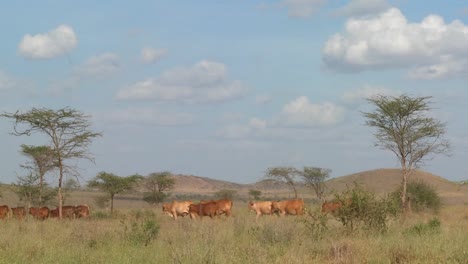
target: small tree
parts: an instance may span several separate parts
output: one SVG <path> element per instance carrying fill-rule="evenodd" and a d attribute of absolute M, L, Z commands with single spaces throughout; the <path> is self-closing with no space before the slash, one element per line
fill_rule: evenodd
<path fill-rule="evenodd" d="M 97 188 L 104 192 L 106 192 L 109 196 L 111 204 L 110 207 L 112 215 L 113 212 L 114 198 L 116 194 L 118 194 L 129 191 L 133 190 L 135 185 L 142 177 L 138 175 L 134 175 L 126 177 L 122 177 L 112 174 L 113 173 L 100 172 L 94 179 L 88 182 L 88 186 L 91 188 Z"/>
<path fill-rule="evenodd" d="M 272 168 L 268 168 L 265 175 L 266 178 L 280 182 L 283 182 L 290 186 L 294 193 L 296 200 L 298 196 L 295 184 L 295 178 L 302 173 L 295 168 L 291 167 L 274 167 Z"/>
<path fill-rule="evenodd" d="M 238 191 L 227 189 L 223 189 L 215 193 L 215 197 L 219 199 L 233 199 L 237 192 Z"/>
<path fill-rule="evenodd" d="M 59 213 L 59 218 L 62 219 L 62 205 L 63 201 L 62 188 L 62 182 L 65 174 L 78 175 L 75 166 L 66 162 L 73 159 L 86 159 L 93 161 L 91 154 L 87 151 L 94 138 L 101 136 L 103 134 L 91 131 L 90 116 L 85 115 L 79 111 L 67 107 L 58 110 L 54 110 L 45 108 L 32 108 L 32 110 L 22 113 L 18 111 L 14 113 L 4 113 L 0 115 L 14 120 L 14 131 L 12 134 L 16 136 L 29 135 L 33 133 L 43 134 L 50 139 L 51 148 L 55 159 L 54 163 L 59 172 L 58 179 L 58 196 L 57 194 Z"/>
<path fill-rule="evenodd" d="M 402 189 L 400 199 L 402 207 L 407 209 L 407 183 L 409 177 L 415 169 L 419 167 L 430 154 L 435 154 L 446 153 L 450 147 L 448 141 L 443 139 L 445 132 L 445 124 L 433 118 L 426 116 L 430 109 L 428 100 L 432 97 L 419 97 L 413 98 L 406 95 L 402 95 L 398 97 L 384 96 L 376 96 L 367 100 L 377 108 L 372 112 L 363 112 L 363 115 L 366 119 L 366 125 L 376 129 L 375 136 L 377 140 L 376 145 L 395 154 L 401 166 L 402 176 Z"/>
<path fill-rule="evenodd" d="M 262 195 L 262 192 L 260 190 L 250 189 L 249 191 L 249 195 L 253 197 L 254 200 L 259 200 L 261 195 Z"/>
<path fill-rule="evenodd" d="M 304 168 L 301 175 L 306 185 L 314 190 L 316 195 L 319 200 L 324 201 L 325 181 L 329 176 L 332 170 L 316 167 L 304 167 Z"/>
<path fill-rule="evenodd" d="M 17 195 L 20 201 L 25 201 L 28 207 L 35 206 L 41 206 L 49 201 L 53 199 L 55 191 L 49 187 L 45 182 L 39 185 L 40 177 L 31 172 L 25 176 L 18 176 L 16 183 L 12 184 L 12 188 L 13 192 Z"/>
<path fill-rule="evenodd" d="M 151 204 L 155 204 L 163 202 L 165 198 L 171 195 L 166 192 L 173 189 L 175 184 L 175 180 L 169 176 L 172 174 L 169 172 L 160 172 L 158 173 L 152 173 L 148 175 L 145 179 L 144 186 L 148 192 L 144 196 L 143 200 Z"/>
<path fill-rule="evenodd" d="M 55 158 L 53 150 L 48 146 L 31 146 L 22 144 L 21 147 L 21 153 L 32 160 L 31 162 L 27 162 L 26 164 L 21 166 L 26 169 L 32 171 L 33 174 L 37 175 L 38 183 L 38 203 L 41 207 L 43 203 L 44 180 L 45 174 L 55 168 Z M 28 177 L 32 179 L 32 175 Z M 30 185 L 34 188 L 35 186 Z"/>
<path fill-rule="evenodd" d="M 77 180 L 76 180 L 72 178 L 68 179 L 64 182 L 64 189 L 69 191 L 74 190 L 78 190 L 80 187 L 80 185 Z"/>

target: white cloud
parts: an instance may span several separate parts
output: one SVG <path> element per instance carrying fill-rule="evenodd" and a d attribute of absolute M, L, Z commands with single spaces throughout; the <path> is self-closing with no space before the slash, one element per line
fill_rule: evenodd
<path fill-rule="evenodd" d="M 225 126 L 221 128 L 216 131 L 216 135 L 220 137 L 232 139 L 238 139 L 251 137 L 258 136 L 263 133 L 267 126 L 267 121 L 261 119 L 255 118 L 251 118 L 248 124 L 230 124 Z"/>
<path fill-rule="evenodd" d="M 61 25 L 53 30 L 43 34 L 38 34 L 33 36 L 29 34 L 25 35 L 19 45 L 18 50 L 20 55 L 26 58 L 31 59 L 48 59 L 56 57 L 67 53 L 74 49 L 77 45 L 78 39 L 75 33 L 71 27 L 67 25 Z"/>
<path fill-rule="evenodd" d="M 298 127 L 310 127 L 334 125 L 343 120 L 344 116 L 344 109 L 341 107 L 329 102 L 327 102 L 320 104 L 312 104 L 306 96 L 301 96 L 288 103 L 284 106 L 280 115 L 279 122 L 282 125 Z"/>
<path fill-rule="evenodd" d="M 148 47 L 146 47 L 141 50 L 141 52 L 140 59 L 142 63 L 150 64 L 158 61 L 162 58 L 167 55 L 168 52 L 167 49 L 156 49 Z"/>
<path fill-rule="evenodd" d="M 272 97 L 269 95 L 259 95 L 255 97 L 255 104 L 259 105 L 263 105 L 271 102 L 272 101 Z"/>
<path fill-rule="evenodd" d="M 351 0 L 348 4 L 341 8 L 336 11 L 336 14 L 342 16 L 355 17 L 360 16 L 364 16 L 373 14 L 380 13 L 390 8 L 390 5 L 384 0 Z"/>
<path fill-rule="evenodd" d="M 410 77 L 419 78 L 438 78 L 456 76 L 461 76 L 468 72 L 468 27 L 458 20 L 446 24 L 441 16 L 429 15 L 419 23 L 409 23 L 401 11 L 395 8 L 391 8 L 387 11 L 371 18 L 358 19 L 353 17 L 347 21 L 345 33 L 333 35 L 326 43 L 323 49 L 323 61 L 329 68 L 342 71 L 357 71 L 387 68 L 410 68 Z"/>
<path fill-rule="evenodd" d="M 98 120 L 111 122 L 115 123 L 130 124 L 157 125 L 158 126 L 172 126 L 189 125 L 194 123 L 195 119 L 193 115 L 189 113 L 180 113 L 166 112 L 160 111 L 156 109 L 150 108 L 128 108 L 128 109 L 105 113 L 98 114 L 96 115 Z"/>
<path fill-rule="evenodd" d="M 120 70 L 121 66 L 119 61 L 119 57 L 113 53 L 105 53 L 90 57 L 84 64 L 79 66 L 75 69 L 77 74 L 80 76 L 85 76 L 100 77 L 114 73 Z"/>
<path fill-rule="evenodd" d="M 16 80 L 5 72 L 1 70 L 0 71 L 0 92 L 14 89 L 17 85 L 17 80 Z"/>
<path fill-rule="evenodd" d="M 189 103 L 197 103 L 216 102 L 233 99 L 242 96 L 246 93 L 247 89 L 240 81 L 233 81 L 228 78 L 226 66 L 221 63 L 209 61 L 202 61 L 190 67 L 173 69 L 165 72 L 156 78 L 153 78 L 138 82 L 120 90 L 115 98 L 123 100 L 148 100 L 171 101 L 179 101 Z"/>
<path fill-rule="evenodd" d="M 326 0 L 284 0 L 280 3 L 288 9 L 288 16 L 291 17 L 297 17 L 304 18 L 309 17 L 318 9 L 324 4 Z"/>
<path fill-rule="evenodd" d="M 402 92 L 393 90 L 383 87 L 379 87 L 367 85 L 364 86 L 358 89 L 351 91 L 344 92 L 341 98 L 345 103 L 347 103 L 351 104 L 356 103 L 364 99 L 367 99 L 377 95 L 393 96 L 397 96 L 401 94 L 401 93 Z"/>

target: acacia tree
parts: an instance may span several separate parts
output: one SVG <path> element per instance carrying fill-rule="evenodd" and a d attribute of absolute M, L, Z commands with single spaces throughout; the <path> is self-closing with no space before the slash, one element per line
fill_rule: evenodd
<path fill-rule="evenodd" d="M 175 182 L 174 178 L 170 178 L 171 173 L 166 171 L 167 172 L 152 173 L 147 176 L 145 180 L 144 185 L 148 192 L 143 199 L 149 203 L 154 204 L 162 202 L 165 198 L 169 196 L 166 192 L 174 188 Z"/>
<path fill-rule="evenodd" d="M 114 198 L 116 194 L 118 194 L 134 190 L 136 183 L 143 177 L 139 175 L 134 175 L 126 177 L 121 177 L 111 173 L 104 172 L 100 172 L 94 179 L 88 182 L 88 187 L 93 188 L 97 188 L 104 192 L 108 193 L 111 203 L 111 215 L 113 212 Z"/>
<path fill-rule="evenodd" d="M 397 97 L 379 95 L 366 100 L 377 108 L 374 111 L 362 113 L 366 120 L 366 125 L 376 129 L 374 135 L 377 141 L 375 145 L 385 150 L 389 150 L 395 154 L 401 166 L 402 178 L 402 189 L 400 197 L 402 207 L 406 210 L 408 205 L 407 196 L 407 185 L 408 179 L 414 170 L 418 168 L 430 154 L 437 154 L 446 153 L 450 148 L 449 142 L 443 138 L 446 131 L 445 124 L 434 118 L 426 116 L 431 109 L 429 99 L 432 97 L 417 97 L 413 98 L 406 95 L 402 95 Z"/>
<path fill-rule="evenodd" d="M 302 171 L 301 175 L 306 185 L 314 190 L 316 195 L 319 200 L 324 201 L 325 181 L 329 176 L 332 170 L 323 168 L 315 167 L 304 167 L 303 171 Z"/>
<path fill-rule="evenodd" d="M 249 195 L 253 197 L 254 200 L 259 200 L 262 193 L 260 190 L 252 189 L 249 190 Z"/>
<path fill-rule="evenodd" d="M 272 180 L 286 183 L 294 192 L 294 193 L 296 200 L 298 196 L 297 194 L 297 190 L 295 184 L 295 180 L 297 176 L 301 174 L 296 168 L 290 167 L 271 167 L 273 168 L 268 168 L 265 174 L 265 177 Z"/>
<path fill-rule="evenodd" d="M 36 174 L 31 172 L 24 176 L 18 176 L 16 183 L 12 184 L 12 189 L 18 197 L 20 201 L 25 201 L 30 208 L 32 205 L 37 206 L 35 205 L 41 206 L 51 200 L 52 200 L 55 195 L 55 191 L 51 188 L 49 188 L 45 182 L 41 187 L 38 183 L 40 177 Z"/>
<path fill-rule="evenodd" d="M 59 213 L 59 217 L 61 220 L 63 199 L 62 188 L 62 182 L 65 174 L 77 176 L 76 166 L 72 165 L 68 161 L 75 159 L 85 159 L 93 161 L 92 155 L 88 151 L 89 146 L 94 138 L 101 136 L 103 134 L 91 131 L 90 116 L 84 114 L 79 111 L 67 107 L 58 110 L 54 110 L 45 108 L 33 108 L 27 112 L 3 113 L 1 116 L 12 119 L 14 123 L 14 132 L 10 133 L 16 136 L 29 135 L 36 133 L 42 134 L 50 139 L 50 145 L 55 159 L 54 163 L 59 172 L 58 179 L 58 191 L 57 193 Z"/>
<path fill-rule="evenodd" d="M 36 146 L 26 145 L 22 144 L 21 147 L 21 153 L 33 161 L 20 166 L 31 171 L 37 176 L 38 184 L 38 200 L 39 206 L 42 206 L 43 202 L 44 177 L 46 173 L 54 169 L 55 165 L 54 163 L 55 159 L 53 150 L 48 146 Z M 32 183 L 36 183 L 35 179 Z"/>

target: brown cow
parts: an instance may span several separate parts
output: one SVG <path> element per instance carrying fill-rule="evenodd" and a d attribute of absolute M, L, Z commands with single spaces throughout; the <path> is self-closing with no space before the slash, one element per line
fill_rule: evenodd
<path fill-rule="evenodd" d="M 90 213 L 89 206 L 87 205 L 78 205 L 76 206 L 75 207 L 75 214 L 77 218 L 84 218 L 88 217 Z"/>
<path fill-rule="evenodd" d="M 304 211 L 304 201 L 301 199 L 292 199 L 294 200 L 273 201 L 272 204 L 272 211 L 273 213 L 277 213 L 281 216 L 288 215 L 303 215 Z"/>
<path fill-rule="evenodd" d="M 231 211 L 233 204 L 232 200 L 228 199 L 223 199 L 219 200 L 213 201 L 216 202 L 218 207 L 217 211 L 217 215 L 225 214 L 227 217 L 231 215 L 232 213 Z"/>
<path fill-rule="evenodd" d="M 254 202 L 250 201 L 248 205 L 249 210 L 251 211 L 255 211 L 256 213 L 256 221 L 258 221 L 258 218 L 262 215 L 271 215 L 272 213 L 272 202 L 270 201 L 266 201 Z"/>
<path fill-rule="evenodd" d="M 17 220 L 22 220 L 24 219 L 26 215 L 26 211 L 24 207 L 17 207 L 15 208 L 11 208 L 12 213 L 14 218 L 19 219 Z"/>
<path fill-rule="evenodd" d="M 62 218 L 74 219 L 76 215 L 75 212 L 75 206 L 62 206 Z M 58 218 L 59 216 L 59 209 L 58 207 L 50 211 L 50 217 L 54 218 Z"/>
<path fill-rule="evenodd" d="M 7 205 L 4 205 L 0 206 L 0 219 L 5 219 L 9 218 L 10 213 L 10 209 Z"/>
<path fill-rule="evenodd" d="M 217 215 L 220 211 L 219 207 L 217 202 L 213 201 L 211 202 L 195 204 L 190 204 L 189 206 L 189 210 L 190 218 L 193 219 L 197 217 L 210 216 L 208 217 L 212 218 Z"/>
<path fill-rule="evenodd" d="M 29 208 L 29 214 L 30 214 L 35 218 L 40 220 L 44 220 L 49 217 L 49 215 L 50 211 L 48 207 L 40 207 L 42 208 L 36 207 L 33 207 Z"/>
<path fill-rule="evenodd" d="M 343 205 L 341 202 L 329 202 L 325 201 L 322 205 L 322 207 L 321 212 L 325 214 L 331 213 L 333 214 L 337 212 Z"/>
<path fill-rule="evenodd" d="M 191 203 L 192 205 L 192 201 L 174 201 L 171 203 L 164 203 L 162 207 L 163 214 L 164 213 L 170 215 L 175 220 L 177 220 L 178 215 L 183 217 L 189 214 L 189 207 Z"/>

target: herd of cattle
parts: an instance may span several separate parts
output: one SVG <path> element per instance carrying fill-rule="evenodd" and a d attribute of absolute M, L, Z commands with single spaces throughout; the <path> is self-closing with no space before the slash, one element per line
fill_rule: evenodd
<path fill-rule="evenodd" d="M 62 206 L 62 217 L 71 219 L 78 218 L 84 218 L 89 216 L 90 212 L 88 205 L 78 205 L 76 206 Z M 29 207 L 29 214 L 35 218 L 40 220 L 44 220 L 48 218 L 59 218 L 59 208 L 51 209 L 45 207 Z M 2 205 L 0 208 L 0 219 L 4 219 L 12 217 L 16 219 L 21 220 L 26 217 L 26 207 L 13 207 L 11 208 L 6 205 Z"/>
<path fill-rule="evenodd" d="M 164 203 L 162 206 L 163 213 L 170 215 L 175 221 L 179 216 L 183 216 L 189 215 L 191 219 L 200 218 L 207 215 L 211 218 L 222 215 L 228 216 L 232 215 L 232 211 L 233 202 L 229 199 L 201 201 L 198 204 L 191 201 L 173 201 L 170 203 Z M 301 199 L 291 199 L 293 200 L 271 201 L 259 201 L 255 202 L 251 201 L 248 204 L 248 210 L 256 212 L 256 220 L 263 215 L 269 215 L 276 214 L 280 216 L 291 215 L 304 215 L 304 201 Z M 71 219 L 78 218 L 84 218 L 88 217 L 90 213 L 89 206 L 85 205 L 79 205 L 75 206 L 62 206 L 62 217 Z M 51 209 L 47 207 L 30 207 L 28 213 L 38 220 L 44 220 L 48 218 L 59 218 L 59 208 Z M 11 208 L 3 204 L 0 208 L 0 219 L 4 219 L 12 217 L 21 220 L 26 217 L 26 209 L 22 207 Z M 339 202 L 324 202 L 322 205 L 322 213 L 332 213 L 341 208 L 343 204 Z"/>
<path fill-rule="evenodd" d="M 231 199 L 222 199 L 218 200 L 200 201 L 200 203 L 196 204 L 191 201 L 173 201 L 170 203 L 164 203 L 162 207 L 162 212 L 171 216 L 175 221 L 179 215 L 183 217 L 189 215 L 192 220 L 198 217 L 208 216 L 212 219 L 214 216 L 223 215 L 230 216 L 233 203 Z M 248 210 L 256 212 L 256 220 L 263 215 L 267 215 L 278 214 L 279 216 L 292 215 L 304 215 L 304 201 L 301 199 L 291 199 L 293 200 L 271 201 L 259 201 L 255 202 L 251 201 L 248 204 Z M 338 210 L 342 207 L 342 203 L 338 202 L 324 202 L 322 205 L 322 213 L 332 213 Z"/>

